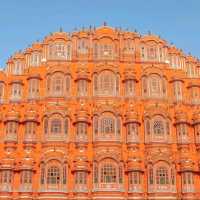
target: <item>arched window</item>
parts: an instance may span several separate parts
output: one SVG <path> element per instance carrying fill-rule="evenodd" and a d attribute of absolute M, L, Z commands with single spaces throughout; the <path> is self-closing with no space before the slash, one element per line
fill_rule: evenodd
<path fill-rule="evenodd" d="M 48 168 L 47 173 L 47 184 L 53 185 L 57 185 L 60 184 L 61 177 L 60 176 L 60 169 L 56 166 L 50 166 L 52 167 Z"/>
<path fill-rule="evenodd" d="M 137 172 L 131 172 L 130 175 L 129 179 L 130 177 L 130 184 L 140 184 L 141 183 L 140 172 L 135 171 Z"/>
<path fill-rule="evenodd" d="M 200 101 L 199 102 L 200 98 L 199 99 L 200 95 L 200 91 L 199 87 L 196 87 L 194 86 L 189 88 L 190 98 L 189 99 L 191 100 L 191 104 L 192 103 L 196 104 L 194 103 L 199 103 Z"/>
<path fill-rule="evenodd" d="M 161 161 L 159 161 L 152 166 L 152 165 L 149 166 L 148 179 L 148 188 L 149 192 L 169 192 L 173 191 L 174 192 L 176 191 L 175 176 L 175 171 L 174 165 L 169 165 L 168 163 Z"/>
<path fill-rule="evenodd" d="M 189 143 L 188 132 L 188 127 L 187 123 L 183 122 L 176 125 L 177 132 L 177 135 L 178 143 Z"/>
<path fill-rule="evenodd" d="M 101 133 L 106 133 L 104 134 L 109 133 L 115 133 L 115 120 L 111 117 L 105 117 L 101 119 Z"/>
<path fill-rule="evenodd" d="M 135 50 L 133 40 L 129 38 L 128 38 L 124 40 L 124 49 L 123 50 L 125 54 L 133 54 L 134 50 Z"/>
<path fill-rule="evenodd" d="M 182 175 L 182 192 L 186 193 L 195 192 L 194 181 L 194 177 L 193 172 L 183 172 Z"/>
<path fill-rule="evenodd" d="M 154 134 L 156 135 L 160 135 L 164 134 L 164 125 L 162 121 L 160 120 L 155 120 L 153 126 Z"/>
<path fill-rule="evenodd" d="M 22 95 L 22 87 L 21 83 L 13 83 L 12 86 L 11 96 L 11 100 L 16 101 L 21 99 Z"/>
<path fill-rule="evenodd" d="M 87 183 L 87 172 L 85 171 L 77 171 L 75 174 L 75 181 L 76 187 L 78 187 L 82 185 L 86 185 Z"/>
<path fill-rule="evenodd" d="M 50 190 L 51 191 L 62 191 L 62 192 L 66 190 L 67 176 L 67 166 L 65 163 L 61 163 L 55 159 L 51 159 L 46 163 L 42 163 L 41 165 L 40 184 L 41 189 L 46 191 Z"/>
<path fill-rule="evenodd" d="M 160 77 L 155 75 L 153 75 L 149 77 L 150 79 L 150 96 L 160 97 L 161 95 L 161 86 Z"/>
<path fill-rule="evenodd" d="M 113 72 L 109 71 L 105 71 L 101 72 L 98 76 L 98 93 L 99 95 L 103 95 L 110 96 L 117 95 L 119 91 L 119 80 L 118 80 L 116 75 Z M 93 86 L 96 87 L 96 85 Z"/>
<path fill-rule="evenodd" d="M 67 56 L 67 47 L 65 43 L 61 42 L 56 42 L 58 43 L 50 44 L 49 47 L 49 52 L 48 50 L 49 54 L 48 55 L 49 59 L 62 60 L 66 60 Z"/>
<path fill-rule="evenodd" d="M 28 82 L 29 82 L 29 91 L 28 89 L 29 93 L 28 95 L 30 99 L 35 98 L 39 97 L 39 79 L 35 78 L 30 78 Z"/>
<path fill-rule="evenodd" d="M 78 47 L 77 50 L 78 48 L 78 53 L 83 54 L 87 54 L 88 52 L 88 40 L 85 38 L 80 38 L 82 39 L 79 39 L 78 43 Z"/>
<path fill-rule="evenodd" d="M 35 140 L 36 132 L 37 123 L 34 121 L 27 121 L 25 124 L 25 131 L 24 140 L 27 141 L 33 141 Z"/>
<path fill-rule="evenodd" d="M 13 74 L 16 75 L 21 75 L 22 73 L 22 69 L 23 65 L 21 60 L 15 60 L 14 63 Z"/>
<path fill-rule="evenodd" d="M 9 135 L 17 135 L 18 126 L 18 122 L 14 121 L 8 121 L 6 125 L 6 134 Z"/>
<path fill-rule="evenodd" d="M 148 60 L 150 60 L 155 61 L 157 58 L 157 48 L 154 46 L 149 46 L 147 50 Z"/>
<path fill-rule="evenodd" d="M 53 94 L 58 95 L 62 95 L 63 93 L 63 81 L 62 77 L 58 76 L 54 78 L 53 79 Z"/>
<path fill-rule="evenodd" d="M 156 172 L 156 184 L 161 185 L 169 184 L 169 178 L 168 171 L 165 167 L 161 167 L 157 169 Z"/>
<path fill-rule="evenodd" d="M 60 119 L 53 119 L 51 122 L 51 133 L 54 134 L 61 134 L 62 128 L 62 123 Z"/>
<path fill-rule="evenodd" d="M 12 171 L 10 170 L 3 170 L 0 172 L 1 174 L 1 183 L 4 184 L 10 184 L 12 181 Z"/>
<path fill-rule="evenodd" d="M 128 79 L 130 80 L 125 80 L 125 95 L 128 96 L 134 96 L 135 92 L 135 81 L 132 79 Z"/>
<path fill-rule="evenodd" d="M 85 79 L 80 79 L 82 80 L 78 80 L 77 83 L 77 95 L 80 96 L 87 96 L 88 85 L 88 81 Z"/>
<path fill-rule="evenodd" d="M 33 179 L 32 175 L 32 171 L 30 170 L 23 170 L 21 171 L 20 182 L 20 190 L 25 192 L 29 192 L 32 191 L 32 177 Z"/>
<path fill-rule="evenodd" d="M 36 66 L 35 67 L 40 65 L 41 59 L 41 54 L 38 52 L 33 52 L 31 55 L 30 61 L 30 65 L 32 66 Z"/>
<path fill-rule="evenodd" d="M 116 166 L 111 163 L 106 163 L 102 165 L 101 170 L 101 183 L 116 183 L 117 181 L 117 171 Z"/>
<path fill-rule="evenodd" d="M 183 96 L 182 95 L 182 82 L 180 81 L 174 81 L 173 83 L 173 87 L 174 97 L 176 101 L 178 101 L 182 100 Z"/>

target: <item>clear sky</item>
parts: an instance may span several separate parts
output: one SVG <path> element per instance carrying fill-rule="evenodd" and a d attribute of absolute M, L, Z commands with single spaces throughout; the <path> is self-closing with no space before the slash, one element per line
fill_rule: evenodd
<path fill-rule="evenodd" d="M 0 66 L 4 66 L 8 57 L 18 50 L 26 48 L 28 45 L 37 40 L 42 40 L 44 36 L 62 27 L 65 32 L 70 32 L 77 28 L 102 25 L 105 20 L 110 26 L 128 28 L 131 30 L 137 29 L 140 33 L 145 34 L 150 30 L 151 32 L 159 35 L 171 43 L 172 41 L 178 48 L 182 48 L 187 53 L 191 52 L 191 54 L 200 58 L 200 0 L 0 0 Z"/>

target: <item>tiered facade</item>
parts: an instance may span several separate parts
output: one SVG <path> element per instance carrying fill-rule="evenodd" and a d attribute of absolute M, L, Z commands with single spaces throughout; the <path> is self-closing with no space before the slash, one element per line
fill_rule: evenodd
<path fill-rule="evenodd" d="M 171 200 L 200 199 L 200 70 L 200 61 L 190 55 L 186 55 L 180 50 L 170 45 L 163 39 L 151 34 L 142 36 L 136 32 L 130 32 L 112 28 L 105 25 L 98 28 L 91 28 L 71 33 L 60 31 L 49 35 L 41 42 L 36 42 L 30 47 L 10 57 L 4 70 L 0 72 L 0 200 L 90 200 Z"/>

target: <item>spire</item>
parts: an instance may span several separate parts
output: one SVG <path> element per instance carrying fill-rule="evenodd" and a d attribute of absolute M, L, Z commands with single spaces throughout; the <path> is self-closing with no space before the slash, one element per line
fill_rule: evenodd
<path fill-rule="evenodd" d="M 103 26 L 107 26 L 107 22 L 104 21 L 103 24 Z"/>
<path fill-rule="evenodd" d="M 62 26 L 61 28 L 60 26 L 59 32 L 63 32 Z"/>

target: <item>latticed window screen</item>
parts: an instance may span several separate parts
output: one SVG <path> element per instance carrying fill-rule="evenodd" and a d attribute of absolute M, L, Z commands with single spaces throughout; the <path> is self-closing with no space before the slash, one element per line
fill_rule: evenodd
<path fill-rule="evenodd" d="M 117 181 L 117 170 L 115 166 L 111 163 L 105 163 L 101 168 L 101 182 L 104 183 L 116 183 Z"/>
<path fill-rule="evenodd" d="M 134 185 L 141 184 L 141 176 L 139 171 L 131 171 L 133 172 L 129 172 L 129 183 L 130 185 Z"/>
<path fill-rule="evenodd" d="M 8 123 L 7 121 L 6 132 L 8 134 L 17 134 L 18 124 L 18 122 L 13 121 L 9 121 Z"/>
<path fill-rule="evenodd" d="M 105 117 L 101 119 L 101 132 L 104 133 L 115 133 L 115 120 L 113 118 L 109 117 Z"/>
<path fill-rule="evenodd" d="M 78 44 L 78 48 L 77 49 L 79 53 L 84 54 L 88 53 L 88 40 L 85 38 L 81 38 L 80 40 L 79 38 Z"/>
<path fill-rule="evenodd" d="M 130 135 L 138 135 L 138 124 L 136 123 L 129 123 L 127 126 L 127 134 Z"/>
<path fill-rule="evenodd" d="M 51 133 L 61 134 L 59 133 L 61 133 L 62 125 L 61 120 L 59 119 L 53 119 L 51 123 Z"/>
<path fill-rule="evenodd" d="M 160 80 L 159 77 L 151 77 L 150 81 L 151 91 L 151 95 L 156 95 L 157 96 L 161 94 L 160 92 L 161 90 Z"/>
<path fill-rule="evenodd" d="M 59 168 L 55 166 L 50 166 L 52 167 L 48 168 L 47 175 L 47 184 L 53 184 L 51 185 L 55 184 L 59 184 L 61 179 L 60 174 L 60 170 Z"/>
<path fill-rule="evenodd" d="M 150 166 L 149 170 L 148 174 L 149 172 L 149 183 L 150 185 L 154 184 L 154 177 L 153 168 L 151 167 Z"/>
<path fill-rule="evenodd" d="M 32 171 L 30 170 L 23 170 L 21 173 L 21 184 L 31 184 L 32 182 Z"/>
<path fill-rule="evenodd" d="M 39 94 L 39 80 L 37 79 L 30 79 L 29 82 L 29 96 L 31 96 L 31 97 L 35 96 Z"/>
<path fill-rule="evenodd" d="M 128 97 L 129 95 L 132 96 L 134 95 L 134 83 L 135 85 L 134 80 L 126 80 L 125 83 L 125 93 Z"/>
<path fill-rule="evenodd" d="M 164 133 L 164 125 L 162 121 L 161 120 L 157 120 L 153 122 L 155 123 L 153 125 L 154 133 L 154 134 L 159 135 L 165 134 Z"/>
<path fill-rule="evenodd" d="M 29 122 L 26 122 L 25 127 L 25 134 L 30 134 L 28 135 L 32 134 L 35 134 L 36 129 L 35 131 L 36 127 L 36 122 L 31 121 L 27 121 Z"/>
<path fill-rule="evenodd" d="M 194 182 L 193 173 L 191 172 L 184 172 L 182 175 L 182 181 L 184 185 L 189 185 L 194 184 Z"/>
<path fill-rule="evenodd" d="M 82 185 L 87 183 L 87 172 L 83 171 L 79 171 L 75 173 L 75 184 L 79 184 Z"/>
<path fill-rule="evenodd" d="M 157 51 L 156 47 L 149 47 L 147 51 L 148 55 L 148 58 L 152 60 L 155 60 L 157 57 Z"/>
<path fill-rule="evenodd" d="M 79 122 L 78 124 L 77 122 L 77 135 L 86 135 L 87 133 L 87 123 L 83 122 Z"/>
<path fill-rule="evenodd" d="M 183 136 L 187 135 L 187 124 L 185 123 L 181 123 L 177 125 L 177 129 L 178 133 L 179 136 Z"/>
<path fill-rule="evenodd" d="M 13 83 L 15 84 L 12 84 L 12 97 L 21 97 L 22 91 L 21 92 L 22 88 L 21 84 L 17 83 Z"/>
<path fill-rule="evenodd" d="M 5 183 L 10 184 L 12 180 L 12 171 L 10 170 L 2 170 L 0 173 L 0 183 L 3 183 L 1 184 Z"/>
<path fill-rule="evenodd" d="M 79 96 L 83 96 L 87 95 L 87 80 L 80 80 L 77 82 L 77 86 L 78 94 Z"/>
<path fill-rule="evenodd" d="M 161 167 L 157 169 L 156 172 L 156 184 L 162 185 L 165 184 L 169 184 L 169 180 L 168 171 L 166 168 L 162 167 Z"/>
<path fill-rule="evenodd" d="M 175 81 L 174 84 L 174 94 L 175 98 L 181 100 L 182 98 L 182 82 L 180 81 Z"/>

